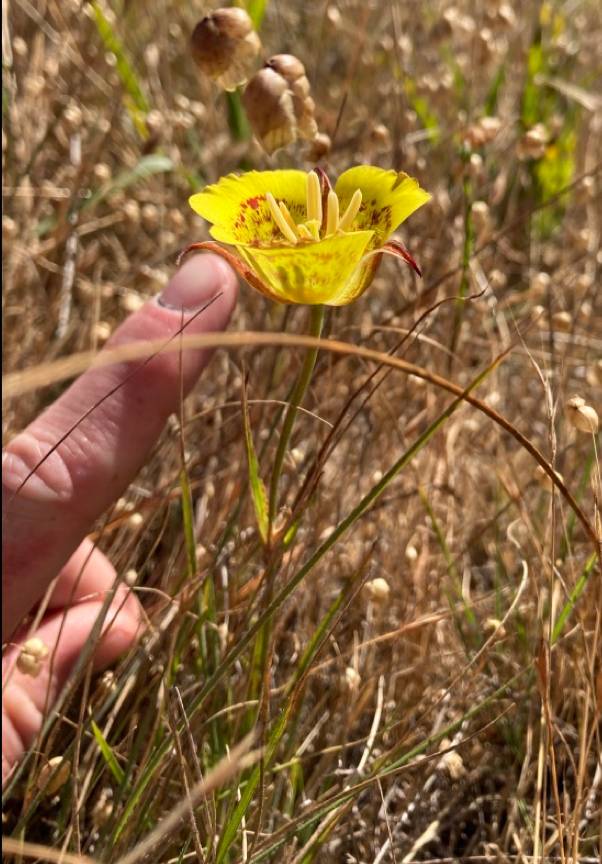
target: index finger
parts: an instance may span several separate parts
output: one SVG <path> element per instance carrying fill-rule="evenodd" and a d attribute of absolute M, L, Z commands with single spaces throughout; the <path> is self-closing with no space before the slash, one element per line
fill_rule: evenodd
<path fill-rule="evenodd" d="M 96 518 L 123 493 L 146 459 L 170 414 L 177 408 L 181 387 L 187 393 L 208 361 L 211 352 L 197 349 L 156 354 L 150 361 L 121 363 L 90 369 L 24 431 L 9 443 L 3 455 L 3 640 L 9 637 L 25 614 L 39 601 L 48 585 L 85 536 Z M 215 255 L 205 255 L 190 259 L 172 279 L 159 300 L 151 300 L 119 327 L 106 346 L 112 348 L 134 341 L 168 338 L 179 332 L 183 313 L 208 307 L 191 321 L 188 333 L 219 331 L 226 326 L 236 300 L 236 278 L 226 263 Z"/>

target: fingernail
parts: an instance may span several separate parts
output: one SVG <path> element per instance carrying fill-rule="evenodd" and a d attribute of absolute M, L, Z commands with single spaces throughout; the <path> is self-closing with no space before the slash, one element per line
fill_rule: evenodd
<path fill-rule="evenodd" d="M 173 276 L 157 299 L 158 304 L 166 308 L 181 311 L 194 312 L 204 307 L 211 300 L 217 297 L 231 281 L 231 275 L 227 264 L 217 256 L 208 253 L 190 258 Z"/>

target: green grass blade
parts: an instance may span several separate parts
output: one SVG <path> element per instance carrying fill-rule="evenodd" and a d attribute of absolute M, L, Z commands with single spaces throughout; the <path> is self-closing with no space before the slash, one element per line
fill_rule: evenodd
<path fill-rule="evenodd" d="M 246 10 L 250 17 L 255 29 L 259 29 L 262 23 L 268 4 L 268 0 L 247 0 L 246 5 Z"/>
<path fill-rule="evenodd" d="M 556 642 L 561 635 L 565 625 L 574 608 L 585 589 L 592 571 L 598 559 L 596 554 L 592 553 L 581 573 L 554 625 L 552 635 L 552 645 Z"/>
<path fill-rule="evenodd" d="M 338 541 L 381 496 L 390 484 L 397 476 L 429 442 L 464 401 L 464 397 L 469 394 L 486 379 L 505 357 L 506 353 L 497 358 L 472 381 L 459 397 L 453 400 L 395 463 L 376 485 L 367 493 L 350 513 L 339 524 L 299 570 L 280 590 L 269 605 L 245 634 L 221 661 L 220 666 L 208 679 L 188 709 L 189 721 L 200 710 L 206 699 L 229 669 L 235 664 L 259 631 L 278 609 L 294 592 L 298 586 Z M 136 806 L 136 802 L 153 777 L 169 748 L 169 744 L 164 742 L 151 757 L 116 830 L 116 838 L 121 833 Z"/>
<path fill-rule="evenodd" d="M 118 762 L 110 746 L 106 740 L 101 730 L 95 722 L 91 720 L 92 730 L 96 741 L 107 766 L 115 778 L 117 782 L 121 785 L 124 779 L 124 772 Z"/>
<path fill-rule="evenodd" d="M 269 526 L 267 493 L 259 472 L 259 466 L 251 432 L 246 385 L 243 380 L 242 393 L 242 413 L 249 477 L 249 483 L 258 529 L 264 545 L 268 543 L 268 532 Z"/>
<path fill-rule="evenodd" d="M 83 205 L 81 209 L 87 209 L 97 204 L 108 196 L 118 191 L 123 190 L 157 174 L 171 172 L 174 168 L 174 163 L 169 157 L 155 152 L 142 157 L 134 168 L 121 172 L 115 179 L 92 195 Z"/>
<path fill-rule="evenodd" d="M 106 51 L 112 53 L 116 59 L 116 70 L 127 97 L 124 102 L 126 108 L 138 133 L 145 139 L 148 135 L 144 117 L 151 109 L 134 68 L 127 55 L 125 47 L 113 28 L 109 19 L 103 11 L 100 3 L 95 0 L 91 4 L 95 24 Z"/>

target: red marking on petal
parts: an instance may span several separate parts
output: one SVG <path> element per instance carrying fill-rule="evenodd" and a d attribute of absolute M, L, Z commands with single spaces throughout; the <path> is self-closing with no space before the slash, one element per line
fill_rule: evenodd
<path fill-rule="evenodd" d="M 248 199 L 246 203 L 252 208 L 255 210 L 257 210 L 259 206 L 259 197 L 253 197 L 249 199 Z"/>

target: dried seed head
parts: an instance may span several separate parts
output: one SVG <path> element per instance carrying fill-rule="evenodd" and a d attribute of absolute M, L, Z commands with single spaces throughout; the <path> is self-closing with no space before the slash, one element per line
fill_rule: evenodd
<path fill-rule="evenodd" d="M 551 278 L 549 274 L 543 271 L 533 274 L 530 281 L 530 295 L 535 300 L 539 300 L 543 298 L 547 292 L 551 284 Z"/>
<path fill-rule="evenodd" d="M 481 147 L 491 142 L 497 135 L 501 128 L 501 122 L 499 118 L 494 116 L 486 116 L 481 118 L 475 123 L 467 128 L 464 138 L 466 145 L 472 149 Z"/>
<path fill-rule="evenodd" d="M 161 215 L 158 207 L 152 203 L 145 203 L 141 210 L 141 218 L 142 224 L 145 230 L 150 233 L 153 233 L 157 231 L 161 222 Z"/>
<path fill-rule="evenodd" d="M 99 320 L 93 325 L 92 332 L 93 337 L 97 342 L 102 343 L 106 342 L 109 337 L 110 337 L 112 330 L 110 323 L 104 320 Z"/>
<path fill-rule="evenodd" d="M 135 199 L 127 199 L 122 208 L 124 219 L 132 225 L 137 225 L 140 221 L 140 205 Z"/>
<path fill-rule="evenodd" d="M 544 155 L 549 136 L 547 129 L 543 124 L 537 124 L 526 132 L 519 141 L 517 147 L 517 156 L 522 161 L 530 159 L 540 159 Z"/>
<path fill-rule="evenodd" d="M 23 644 L 17 660 L 17 668 L 24 674 L 35 678 L 40 674 L 43 664 L 49 653 L 49 649 L 41 639 L 37 637 L 32 637 Z"/>
<path fill-rule="evenodd" d="M 363 590 L 366 596 L 370 599 L 376 602 L 385 602 L 388 598 L 390 594 L 390 587 L 387 581 L 380 576 L 365 583 Z"/>
<path fill-rule="evenodd" d="M 6 215 L 2 215 L 2 230 L 3 238 L 8 240 L 13 239 L 17 236 L 19 230 L 16 222 L 10 217 Z"/>
<path fill-rule="evenodd" d="M 370 142 L 379 150 L 388 151 L 391 146 L 391 136 L 388 128 L 383 123 L 377 123 L 372 128 L 370 132 Z"/>
<path fill-rule="evenodd" d="M 293 108 L 298 129 L 299 136 L 308 140 L 313 140 L 317 134 L 318 130 L 315 118 L 315 104 L 310 95 L 310 85 L 305 73 L 305 67 L 296 56 L 288 54 L 279 54 L 272 57 L 265 63 L 266 67 L 271 69 L 285 79 L 293 95 Z"/>
<path fill-rule="evenodd" d="M 594 434 L 598 431 L 599 425 L 599 421 L 598 414 L 592 406 L 586 404 L 585 400 L 579 396 L 573 396 L 566 404 L 567 414 L 569 421 L 574 428 L 589 434 Z"/>
<path fill-rule="evenodd" d="M 447 770 L 452 780 L 456 781 L 466 774 L 466 770 L 461 755 L 456 751 L 450 751 L 443 756 L 441 760 L 441 767 Z"/>
<path fill-rule="evenodd" d="M 93 825 L 97 828 L 101 827 L 107 823 L 113 812 L 113 791 L 110 787 L 106 787 L 101 790 L 98 798 L 92 808 L 91 816 Z"/>
<path fill-rule="evenodd" d="M 485 201 L 479 200 L 472 203 L 471 213 L 474 226 L 476 230 L 479 234 L 487 230 L 490 226 L 490 213 L 488 204 Z"/>
<path fill-rule="evenodd" d="M 121 297 L 121 304 L 124 310 L 129 313 L 133 313 L 139 310 L 144 304 L 145 300 L 139 293 L 133 290 L 127 290 Z"/>
<path fill-rule="evenodd" d="M 138 512 L 134 512 L 129 517 L 127 522 L 128 526 L 131 530 L 137 530 L 141 528 L 144 523 L 144 518 L 142 514 Z"/>
<path fill-rule="evenodd" d="M 590 366 L 588 368 L 586 372 L 586 381 L 593 387 L 598 386 L 602 386 L 602 359 L 598 359 Z"/>
<path fill-rule="evenodd" d="M 554 330 L 562 332 L 570 332 L 572 327 L 572 318 L 569 312 L 565 311 L 560 311 L 552 314 L 552 325 Z"/>
<path fill-rule="evenodd" d="M 293 95 L 286 80 L 271 68 L 265 67 L 257 72 L 247 84 L 242 99 L 247 116 L 256 136 L 268 154 L 295 141 L 297 136 L 297 126 L 293 102 Z"/>
<path fill-rule="evenodd" d="M 44 795 L 49 796 L 54 794 L 68 781 L 71 771 L 71 765 L 70 761 L 61 756 L 57 756 L 51 758 L 41 769 L 37 777 L 36 782 L 37 787 Z"/>
<path fill-rule="evenodd" d="M 346 667 L 344 675 L 344 681 L 346 686 L 350 692 L 355 693 L 359 688 L 361 682 L 361 678 L 358 672 L 352 667 Z"/>
<path fill-rule="evenodd" d="M 199 68 L 226 90 L 233 91 L 248 80 L 261 46 L 259 38 L 255 32 L 250 18 L 243 8 L 231 7 L 216 10 L 197 23 L 191 38 L 191 48 L 193 59 Z"/>

